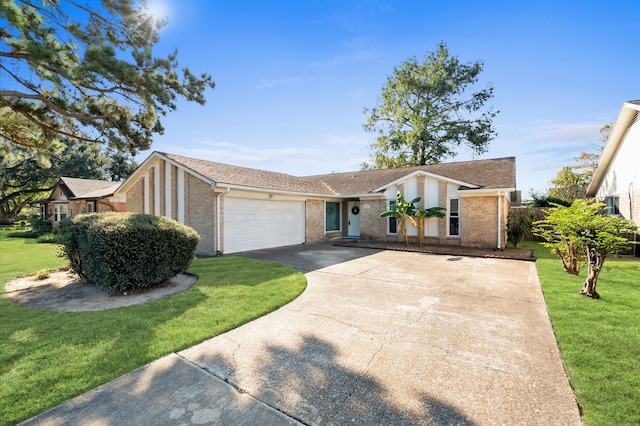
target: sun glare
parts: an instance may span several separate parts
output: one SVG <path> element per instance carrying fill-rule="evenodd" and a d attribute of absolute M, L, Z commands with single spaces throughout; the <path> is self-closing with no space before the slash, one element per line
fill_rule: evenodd
<path fill-rule="evenodd" d="M 147 2 L 147 9 L 150 14 L 157 20 L 167 20 L 169 17 L 170 8 L 168 2 L 163 0 L 152 0 Z"/>

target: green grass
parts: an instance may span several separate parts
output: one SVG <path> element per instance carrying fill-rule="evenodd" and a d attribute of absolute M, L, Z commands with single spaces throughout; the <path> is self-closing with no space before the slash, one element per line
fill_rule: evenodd
<path fill-rule="evenodd" d="M 266 262 L 235 257 L 221 257 L 196 260 L 188 271 L 199 276 L 198 284 L 186 291 L 142 305 L 97 312 L 68 313 L 38 310 L 18 306 L 4 295 L 4 285 L 8 279 L 43 269 L 63 267 L 63 261 L 55 256 L 55 245 L 36 243 L 34 239 L 6 238 L 7 230 L 0 229 L 0 347 L 0 424 L 13 424 L 44 411 L 58 404 L 169 353 L 181 350 L 241 325 L 276 309 L 297 297 L 305 288 L 306 280 L 302 274 L 290 268 Z"/>
<path fill-rule="evenodd" d="M 559 259 L 543 247 L 535 243 L 525 242 L 522 247 L 535 249 L 537 270 L 558 344 L 586 424 L 590 426 L 601 425 L 640 425 L 640 259 L 624 258 L 611 258 L 606 260 L 598 282 L 598 289 L 601 299 L 595 300 L 578 294 L 584 282 L 586 270 L 578 277 L 564 273 Z"/>

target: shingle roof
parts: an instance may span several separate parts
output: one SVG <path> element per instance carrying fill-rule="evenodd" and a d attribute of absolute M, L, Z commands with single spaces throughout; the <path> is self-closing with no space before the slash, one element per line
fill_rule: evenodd
<path fill-rule="evenodd" d="M 311 180 L 309 181 L 287 174 L 267 171 L 231 165 L 165 153 L 158 153 L 207 178 L 221 186 L 228 185 L 234 185 L 271 190 L 277 190 L 295 192 L 321 194 L 328 194 L 327 189 L 320 182 Z"/>
<path fill-rule="evenodd" d="M 353 195 L 369 193 L 417 171 L 422 171 L 486 189 L 515 188 L 515 158 L 511 157 L 483 160 L 479 160 L 390 169 L 369 170 L 300 177 L 279 173 L 230 165 L 165 153 L 159 153 L 219 185 L 234 185 L 271 190 L 276 190 L 323 195 Z"/>
<path fill-rule="evenodd" d="M 100 180 L 65 177 L 61 177 L 59 184 L 60 184 L 62 190 L 69 199 L 76 198 L 99 198 L 112 195 L 120 185 L 120 183 Z"/>
<path fill-rule="evenodd" d="M 515 157 L 448 163 L 390 169 L 370 170 L 305 177 L 301 179 L 317 180 L 324 182 L 335 194 L 366 194 L 417 171 L 421 171 L 473 185 L 484 189 L 505 188 L 515 188 Z"/>

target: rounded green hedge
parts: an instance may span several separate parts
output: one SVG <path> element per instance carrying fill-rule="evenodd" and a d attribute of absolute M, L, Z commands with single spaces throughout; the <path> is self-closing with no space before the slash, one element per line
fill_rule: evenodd
<path fill-rule="evenodd" d="M 199 236 L 195 230 L 166 217 L 141 214 L 119 213 L 101 213 L 80 215 L 63 220 L 60 224 L 62 255 L 69 260 L 71 269 L 88 282 L 96 284 L 115 292 L 124 292 L 129 290 L 153 287 L 166 281 L 186 270 L 195 257 Z"/>

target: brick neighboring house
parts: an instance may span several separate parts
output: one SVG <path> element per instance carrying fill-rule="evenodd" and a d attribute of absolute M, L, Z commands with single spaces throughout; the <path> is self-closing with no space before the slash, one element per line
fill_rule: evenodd
<path fill-rule="evenodd" d="M 396 191 L 402 191 L 407 199 L 421 197 L 420 208 L 439 206 L 447 207 L 446 218 L 428 220 L 425 225 L 425 243 L 504 249 L 506 242 L 506 223 L 511 194 L 515 189 L 515 161 L 513 157 L 391 169 L 361 171 L 302 177 L 235 166 L 154 151 L 116 191 L 116 195 L 126 197 L 127 211 L 167 216 L 192 227 L 201 235 L 199 252 L 230 253 L 304 243 L 339 237 L 402 242 L 395 220 L 379 217 L 395 199 Z M 410 226 L 408 235 L 417 236 L 417 230 Z"/>
<path fill-rule="evenodd" d="M 50 218 L 55 224 L 62 219 L 83 213 L 88 213 L 112 211 L 126 212 L 125 198 L 113 194 L 122 183 L 99 180 L 61 177 L 48 198 L 40 201 L 41 218 Z"/>
<path fill-rule="evenodd" d="M 640 227 L 640 100 L 624 103 L 616 120 L 601 155 L 596 169 L 587 190 L 587 197 L 596 199 L 607 204 L 609 208 L 609 214 L 615 214 L 630 220 Z M 635 256 L 640 256 L 640 246 L 635 246 Z M 633 238 L 638 239 L 637 234 Z"/>

